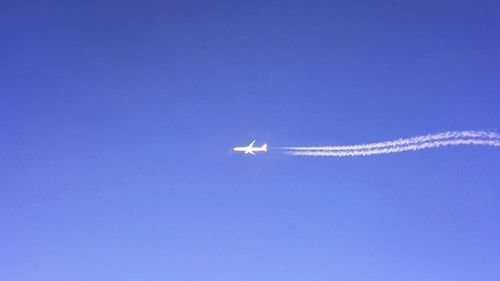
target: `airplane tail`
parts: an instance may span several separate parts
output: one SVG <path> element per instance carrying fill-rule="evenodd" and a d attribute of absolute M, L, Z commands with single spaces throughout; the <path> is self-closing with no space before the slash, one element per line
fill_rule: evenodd
<path fill-rule="evenodd" d="M 267 152 L 267 144 L 264 144 L 262 147 L 263 151 Z"/>

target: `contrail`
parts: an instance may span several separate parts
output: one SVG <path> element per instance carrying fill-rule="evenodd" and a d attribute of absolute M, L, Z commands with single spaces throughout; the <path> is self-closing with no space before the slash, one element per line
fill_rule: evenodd
<path fill-rule="evenodd" d="M 415 151 L 424 149 L 455 145 L 482 145 L 500 147 L 500 135 L 492 132 L 470 131 L 462 131 L 460 132 L 447 132 L 391 141 L 381 142 L 366 144 L 343 146 L 333 146 L 291 147 L 282 147 L 281 149 L 287 150 L 285 154 L 300 156 L 332 156 L 336 157 L 359 156 L 365 156 L 383 154 L 397 153 L 407 151 Z"/>
<path fill-rule="evenodd" d="M 301 147 L 283 147 L 280 149 L 293 150 L 349 150 L 368 149 L 386 147 L 393 146 L 397 146 L 421 143 L 431 141 L 450 139 L 469 138 L 494 139 L 500 139 L 500 135 L 496 133 L 491 132 L 471 131 L 462 131 L 460 132 L 447 132 L 414 137 L 405 139 L 400 139 L 392 141 L 380 142 L 365 144 L 345 146 L 323 146 Z"/>

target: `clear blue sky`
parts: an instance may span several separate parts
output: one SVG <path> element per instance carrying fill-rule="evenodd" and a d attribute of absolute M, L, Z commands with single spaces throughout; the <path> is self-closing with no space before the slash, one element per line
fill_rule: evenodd
<path fill-rule="evenodd" d="M 451 130 L 475 130 L 498 131 L 500 127 L 500 5 L 498 1 L 388 1 L 129 1 L 1 1 L 0 8 L 0 280 L 12 280 L 482 280 L 500 280 L 500 150 L 490 147 L 463 146 L 362 158 L 307 158 L 284 156 L 271 148 L 276 146 L 356 144 Z M 248 144 L 253 139 L 271 146 L 269 153 L 250 157 L 233 153 L 231 147 Z"/>

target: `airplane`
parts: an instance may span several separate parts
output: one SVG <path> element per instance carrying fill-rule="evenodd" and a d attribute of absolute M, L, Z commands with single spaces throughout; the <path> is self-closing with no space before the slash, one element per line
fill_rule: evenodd
<path fill-rule="evenodd" d="M 254 147 L 255 139 L 251 144 L 245 147 L 237 147 L 233 148 L 234 151 L 243 152 L 246 154 L 250 154 L 255 155 L 255 152 L 259 152 L 264 151 L 262 152 L 267 152 L 267 144 L 265 144 L 260 147 Z"/>

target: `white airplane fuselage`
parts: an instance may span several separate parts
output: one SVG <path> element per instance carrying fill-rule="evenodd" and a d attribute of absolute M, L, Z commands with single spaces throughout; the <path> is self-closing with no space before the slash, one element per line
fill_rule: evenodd
<path fill-rule="evenodd" d="M 267 144 L 265 144 L 259 147 L 254 147 L 255 139 L 251 144 L 245 147 L 236 147 L 232 149 L 235 151 L 240 152 L 244 152 L 244 154 L 250 154 L 255 155 L 255 152 L 266 152 L 267 150 Z"/>

